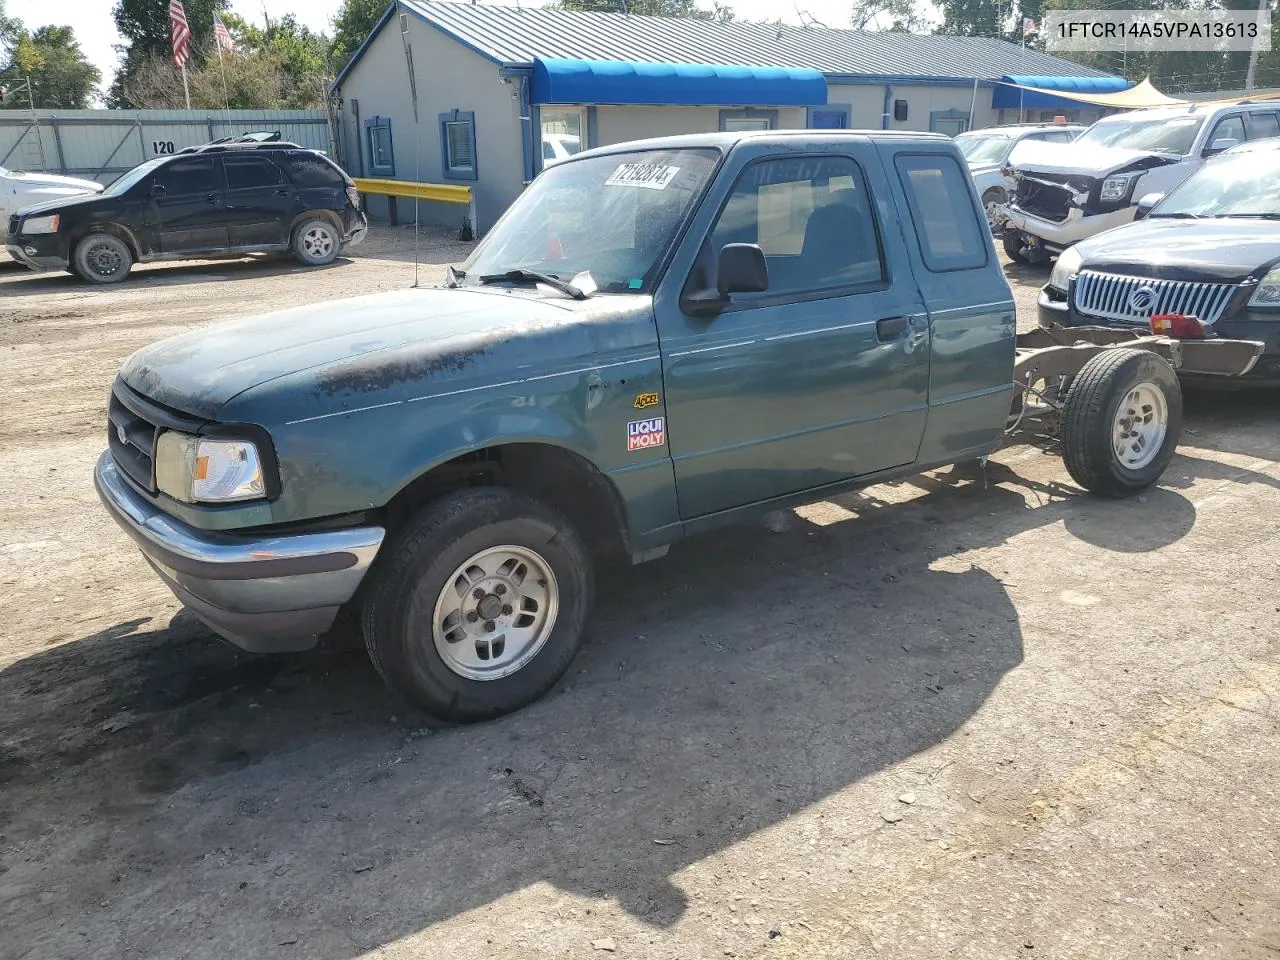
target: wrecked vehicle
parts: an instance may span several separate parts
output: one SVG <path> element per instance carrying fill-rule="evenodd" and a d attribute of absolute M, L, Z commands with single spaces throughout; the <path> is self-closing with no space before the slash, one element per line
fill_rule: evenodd
<path fill-rule="evenodd" d="M 1102 118 L 1068 145 L 1031 144 L 1020 147 L 1010 172 L 1015 184 L 1013 196 L 1004 209 L 1005 227 L 1003 242 L 1007 255 L 1016 262 L 1043 262 L 1080 240 L 1132 221 L 1138 200 L 1144 193 L 1169 192 L 1207 159 L 1245 141 L 1280 135 L 1279 103 L 1242 101 L 1238 104 L 1182 107 L 1143 110 Z"/>
<path fill-rule="evenodd" d="M 306 650 L 344 614 L 358 617 L 371 660 L 390 686 L 426 712 L 448 721 L 482 721 L 530 703 L 560 678 L 584 641 L 598 557 L 653 560 L 679 539 L 746 516 L 992 453 L 1018 425 L 1059 417 L 1070 475 L 1097 493 L 1120 496 L 1153 484 L 1172 457 L 1182 418 L 1175 364 L 1244 371 L 1262 345 L 1227 341 L 1182 345 L 1172 339 L 1105 335 L 1098 344 L 1078 330 L 1061 343 L 1045 330 L 1022 350 L 1015 336 L 1014 303 L 963 160 L 952 140 L 938 135 L 804 130 L 690 135 L 608 147 L 576 154 L 540 174 L 442 288 L 405 290 L 308 306 L 202 329 L 143 348 L 126 361 L 111 391 L 107 449 L 94 470 L 100 499 L 178 598 L 217 632 L 250 651 Z"/>
<path fill-rule="evenodd" d="M 1073 245 L 1058 258 L 1048 283 L 1042 288 L 1038 302 L 1040 326 L 1048 328 L 1100 325 L 1123 329 L 1164 327 L 1184 338 L 1232 337 L 1261 341 L 1267 346 L 1249 376 L 1228 381 L 1239 385 L 1280 382 L 1280 137 L 1237 146 L 1206 163 L 1168 194 L 1150 193 L 1139 199 L 1137 221 Z"/>
<path fill-rule="evenodd" d="M 967 162 L 992 229 L 998 229 L 1003 223 L 1003 208 L 1014 188 L 1014 182 L 1007 174 L 1014 149 L 1026 143 L 1069 143 L 1086 128 L 1078 125 L 1035 123 L 981 129 L 962 133 L 955 137 L 956 144 Z"/>

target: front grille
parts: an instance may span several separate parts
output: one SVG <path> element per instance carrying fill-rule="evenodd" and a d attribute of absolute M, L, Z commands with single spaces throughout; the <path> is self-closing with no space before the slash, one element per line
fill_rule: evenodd
<path fill-rule="evenodd" d="M 118 387 L 112 394 L 109 405 L 108 443 L 110 451 L 118 467 L 142 489 L 155 493 L 153 465 L 155 442 L 159 427 L 122 402 L 122 392 Z"/>
<path fill-rule="evenodd" d="M 1081 178 L 1075 178 L 1062 175 L 1038 174 L 1034 176 L 1019 173 L 1015 179 L 1015 204 L 1019 209 L 1038 217 L 1058 222 L 1065 220 L 1073 207 L 1075 191 L 1087 192 L 1091 189 L 1092 181 Z"/>
<path fill-rule="evenodd" d="M 1237 286 L 1232 284 L 1180 281 L 1109 274 L 1083 270 L 1075 280 L 1072 292 L 1073 305 L 1079 314 L 1147 326 L 1153 314 L 1181 314 L 1194 316 L 1211 325 L 1220 318 Z"/>

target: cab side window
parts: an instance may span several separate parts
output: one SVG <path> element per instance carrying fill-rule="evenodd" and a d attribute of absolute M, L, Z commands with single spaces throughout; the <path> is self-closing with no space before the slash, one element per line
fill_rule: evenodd
<path fill-rule="evenodd" d="M 1248 115 L 1251 138 L 1256 139 L 1268 138 L 1280 136 L 1280 124 L 1275 113 L 1269 112 L 1255 112 Z"/>
<path fill-rule="evenodd" d="M 968 177 L 951 156 L 942 154 L 898 154 L 896 164 L 912 216 L 912 226 L 917 236 L 925 266 L 936 273 L 986 267 L 990 241 L 979 221 L 970 192 Z"/>
<path fill-rule="evenodd" d="M 1240 115 L 1234 115 L 1222 119 L 1215 126 L 1207 141 L 1206 146 L 1212 148 L 1215 142 L 1222 140 L 1233 140 L 1238 143 L 1245 141 L 1246 137 L 1243 120 Z"/>
<path fill-rule="evenodd" d="M 711 257 L 728 243 L 756 243 L 764 253 L 769 272 L 769 287 L 765 293 L 741 296 L 742 301 L 813 292 L 879 282 L 886 276 L 880 239 L 862 171 L 851 158 L 830 156 L 770 160 L 752 163 L 741 173 L 710 235 Z"/>
<path fill-rule="evenodd" d="M 219 189 L 214 157 L 194 157 L 194 158 L 177 160 L 158 169 L 154 176 L 154 184 L 162 186 L 169 197 L 205 194 L 219 193 Z"/>

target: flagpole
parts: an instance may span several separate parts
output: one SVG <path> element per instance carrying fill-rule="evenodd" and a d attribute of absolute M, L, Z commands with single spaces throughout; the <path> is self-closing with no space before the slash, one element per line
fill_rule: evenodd
<path fill-rule="evenodd" d="M 182 75 L 186 108 L 189 112 L 191 110 L 191 106 L 185 61 L 180 65 Z"/>
<path fill-rule="evenodd" d="M 217 49 L 221 78 L 224 89 L 224 101 L 227 111 L 230 112 L 229 95 L 225 75 L 225 69 L 223 63 L 222 44 L 220 40 L 215 37 L 215 45 Z"/>

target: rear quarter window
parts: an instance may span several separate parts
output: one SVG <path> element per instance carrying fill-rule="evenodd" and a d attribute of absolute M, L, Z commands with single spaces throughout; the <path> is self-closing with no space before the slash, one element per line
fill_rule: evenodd
<path fill-rule="evenodd" d="M 944 154 L 898 154 L 896 164 L 925 266 L 932 272 L 947 272 L 986 267 L 989 244 L 971 198 L 967 176 L 952 156 Z"/>
<path fill-rule="evenodd" d="M 330 187 L 341 188 L 346 185 L 345 175 L 332 162 L 317 154 L 311 153 L 289 153 L 286 158 L 286 165 L 291 178 L 298 187 Z"/>

